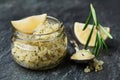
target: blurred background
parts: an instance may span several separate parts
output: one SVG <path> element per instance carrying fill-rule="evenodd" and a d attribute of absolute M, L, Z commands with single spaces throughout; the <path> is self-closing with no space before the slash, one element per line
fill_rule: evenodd
<path fill-rule="evenodd" d="M 120 78 L 120 46 L 119 48 L 120 40 L 119 42 L 120 36 L 120 21 L 120 9 L 119 11 L 120 5 L 120 0 L 0 0 L 0 80 L 119 80 Z M 97 73 L 91 72 L 93 73 L 85 74 L 83 71 L 83 67 L 80 66 L 82 65 L 70 63 L 70 61 L 66 61 L 58 67 L 52 70 L 46 71 L 33 71 L 22 68 L 16 64 L 15 63 L 12 58 L 11 53 L 10 42 L 12 34 L 12 27 L 10 23 L 11 20 L 16 20 L 33 15 L 42 14 L 42 13 L 46 13 L 50 16 L 51 16 L 55 17 L 64 22 L 65 27 L 67 35 L 71 37 L 72 37 L 71 33 L 74 22 L 78 21 L 79 22 L 85 22 L 88 15 L 90 9 L 89 8 L 90 3 L 94 3 L 93 4 L 96 10 L 98 19 L 100 23 L 104 26 L 109 26 L 111 29 L 111 33 L 114 39 L 114 40 L 108 42 L 110 49 L 111 53 L 114 55 L 110 56 L 103 56 L 102 58 L 105 62 L 105 67 L 103 71 Z"/>

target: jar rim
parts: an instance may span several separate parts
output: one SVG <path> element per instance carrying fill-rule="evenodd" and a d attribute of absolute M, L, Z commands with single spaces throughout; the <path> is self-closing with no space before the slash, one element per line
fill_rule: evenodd
<path fill-rule="evenodd" d="M 57 32 L 63 27 L 63 23 L 56 18 L 51 16 L 47 16 L 47 19 L 49 19 L 54 21 L 59 24 L 58 25 L 59 28 L 53 32 L 42 34 L 29 34 L 23 33 L 15 29 L 14 30 L 15 34 L 14 32 L 14 36 L 16 34 L 16 38 L 17 36 L 20 40 L 20 37 L 18 37 L 22 35 L 33 37 L 34 36 L 44 36 L 48 35 L 53 34 L 56 32 Z M 25 38 L 24 38 L 21 40 L 30 40 Z M 60 33 L 60 35 L 62 31 L 63 33 L 63 29 Z M 17 34 L 18 34 L 20 35 L 18 36 Z"/>
<path fill-rule="evenodd" d="M 64 24 L 56 18 L 51 16 L 47 16 L 47 19 L 50 19 L 55 21 L 59 24 L 58 25 L 59 28 L 53 32 L 42 34 L 31 34 L 23 33 L 19 31 L 14 28 L 14 31 L 20 34 L 27 35 L 32 35 L 39 36 L 44 35 L 48 35 L 58 31 L 62 26 Z"/>

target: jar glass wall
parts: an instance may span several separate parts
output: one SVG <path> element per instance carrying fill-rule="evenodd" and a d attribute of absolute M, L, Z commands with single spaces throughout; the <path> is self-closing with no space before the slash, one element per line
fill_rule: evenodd
<path fill-rule="evenodd" d="M 48 16 L 47 18 L 47 22 L 50 24 L 58 24 L 58 25 L 54 31 L 50 32 L 49 30 L 45 32 L 49 32 L 47 33 L 41 32 L 41 34 L 28 34 L 22 33 L 16 30 L 15 29 L 12 37 L 12 42 L 11 46 L 12 50 L 12 54 L 15 61 L 20 65 L 26 68 L 37 70 L 41 70 L 48 69 L 52 68 L 58 65 L 62 60 L 65 56 L 66 55 L 67 43 L 67 37 L 65 35 L 64 31 L 64 27 L 62 23 L 60 21 L 53 17 Z"/>

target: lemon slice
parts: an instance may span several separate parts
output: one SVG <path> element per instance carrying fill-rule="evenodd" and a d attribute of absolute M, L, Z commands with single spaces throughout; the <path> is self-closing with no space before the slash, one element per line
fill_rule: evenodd
<path fill-rule="evenodd" d="M 85 45 L 89 35 L 92 28 L 92 25 L 88 25 L 88 26 L 84 31 L 82 30 L 85 24 L 83 23 L 75 22 L 74 27 L 74 32 L 76 37 L 79 41 L 81 44 Z M 92 36 L 90 41 L 88 45 L 89 46 L 94 46 L 95 45 L 96 33 L 96 29 L 94 28 Z M 106 40 L 108 36 L 101 31 L 100 32 L 104 40 Z M 108 27 L 104 27 L 104 29 L 106 29 L 110 34 L 110 28 Z"/>
<path fill-rule="evenodd" d="M 24 18 L 24 19 L 19 20 L 11 21 L 11 23 L 15 29 L 21 32 L 30 34 L 33 33 L 34 29 L 39 25 L 44 23 L 47 17 L 47 14 L 43 14 L 39 15 L 36 15 Z"/>

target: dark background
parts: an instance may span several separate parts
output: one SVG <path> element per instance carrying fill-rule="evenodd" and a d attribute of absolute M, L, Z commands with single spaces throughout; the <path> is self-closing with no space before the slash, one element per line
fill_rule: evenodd
<path fill-rule="evenodd" d="M 120 14 L 120 0 L 0 0 L 0 80 L 120 80 L 120 45 L 119 47 L 120 41 Z M 86 19 L 88 15 L 89 9 L 89 4 L 92 2 L 96 10 L 98 19 L 101 24 L 105 26 L 109 26 L 111 29 L 111 33 L 114 39 L 113 40 L 109 40 L 107 41 L 110 51 L 110 55 L 106 55 L 103 51 L 100 57 L 105 63 L 104 66 L 104 70 L 103 70 L 99 72 L 84 73 L 83 70 L 84 67 L 83 64 L 78 64 L 72 63 L 67 57 L 63 63 L 62 63 L 57 67 L 51 70 L 43 71 L 34 71 L 23 68 L 16 64 L 13 60 L 11 54 L 10 44 L 10 40 L 12 33 L 12 27 L 10 23 L 11 20 L 15 20 L 23 18 L 29 16 L 37 14 L 46 13 L 51 16 L 53 16 L 64 22 L 66 33 L 68 37 L 72 37 L 72 29 L 74 21 L 85 22 Z M 71 48 L 69 44 L 68 49 L 68 54 L 69 54 L 73 51 L 72 46 Z"/>

